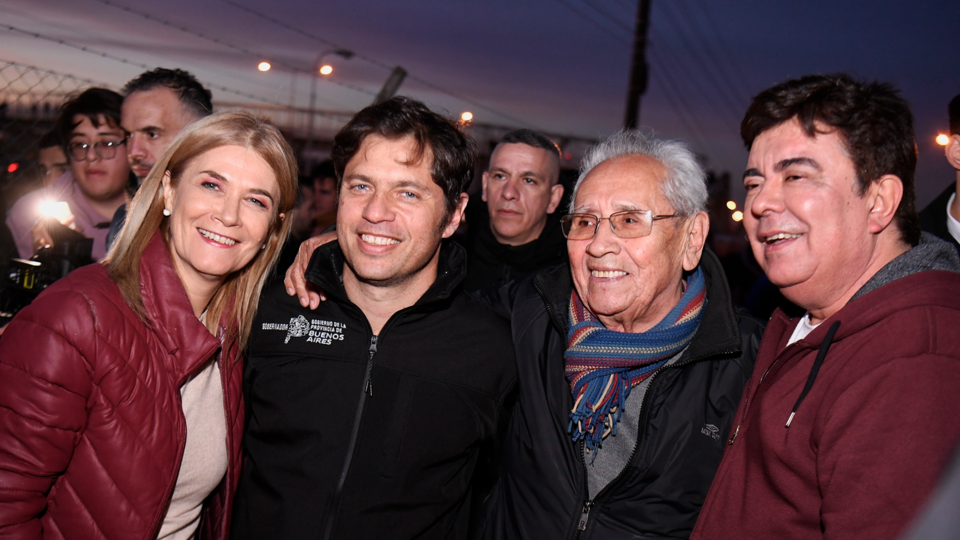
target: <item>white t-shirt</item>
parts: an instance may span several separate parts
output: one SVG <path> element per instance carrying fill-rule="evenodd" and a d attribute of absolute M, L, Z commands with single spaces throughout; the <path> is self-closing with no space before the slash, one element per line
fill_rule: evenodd
<path fill-rule="evenodd" d="M 212 357 L 199 372 L 181 387 L 182 405 L 187 427 L 185 448 L 176 484 L 158 536 L 159 540 L 186 540 L 192 538 L 199 524 L 203 501 L 220 483 L 227 471 L 228 459 L 226 444 L 226 423 L 223 400 L 223 390 L 220 373 L 216 360 Z"/>
<path fill-rule="evenodd" d="M 806 313 L 801 319 L 794 331 L 787 345 L 788 346 L 804 338 L 822 323 L 815 324 L 811 324 L 809 313 Z"/>
<path fill-rule="evenodd" d="M 947 204 L 947 209 L 946 213 L 947 217 L 947 228 L 952 237 L 958 242 L 960 242 L 960 222 L 952 215 L 950 210 L 956 196 L 956 192 L 951 196 Z"/>

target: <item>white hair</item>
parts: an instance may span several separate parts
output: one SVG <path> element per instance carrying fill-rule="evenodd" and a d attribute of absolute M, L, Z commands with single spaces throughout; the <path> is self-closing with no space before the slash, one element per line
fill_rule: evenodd
<path fill-rule="evenodd" d="M 706 175 L 695 156 L 683 142 L 657 139 L 647 136 L 640 131 L 631 129 L 618 132 L 589 149 L 581 161 L 580 173 L 574 188 L 570 203 L 570 212 L 574 211 L 577 192 L 583 181 L 593 168 L 607 160 L 621 156 L 634 155 L 643 155 L 648 156 L 662 163 L 666 169 L 666 177 L 663 184 L 663 194 L 677 214 L 688 217 L 700 211 L 705 211 L 708 194 L 706 184 Z"/>

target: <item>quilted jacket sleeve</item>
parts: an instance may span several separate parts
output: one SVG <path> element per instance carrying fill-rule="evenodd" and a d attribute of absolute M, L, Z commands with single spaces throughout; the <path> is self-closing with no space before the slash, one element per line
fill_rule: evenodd
<path fill-rule="evenodd" d="M 94 316 L 85 298 L 76 291 L 48 291 L 17 315 L 0 338 L 0 538 L 41 538 L 40 517 L 47 505 L 47 496 L 58 477 L 67 467 L 87 421 L 87 408 L 92 386 L 92 370 L 87 358 L 94 358 L 97 342 Z"/>

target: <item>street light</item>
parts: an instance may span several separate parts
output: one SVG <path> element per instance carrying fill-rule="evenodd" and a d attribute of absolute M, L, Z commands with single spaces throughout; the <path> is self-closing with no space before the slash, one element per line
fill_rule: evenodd
<path fill-rule="evenodd" d="M 473 118 L 473 113 L 469 111 L 466 111 L 461 114 L 460 118 L 463 123 L 469 123 Z"/>
<path fill-rule="evenodd" d="M 272 66 L 269 62 L 263 61 L 258 64 L 258 70 L 262 72 L 266 72 L 270 70 Z"/>
<path fill-rule="evenodd" d="M 936 138 L 937 145 L 938 144 L 942 146 L 946 146 L 949 142 L 949 136 L 948 136 L 944 134 L 939 134 Z"/>
<path fill-rule="evenodd" d="M 322 64 L 322 60 L 329 55 L 336 55 L 348 60 L 356 53 L 347 49 L 332 49 L 323 52 L 317 56 L 311 70 L 313 74 L 312 80 L 310 106 L 310 115 L 308 129 L 308 139 L 306 148 L 312 147 L 313 141 L 313 132 L 317 81 L 319 74 L 328 75 L 333 71 L 333 66 Z"/>

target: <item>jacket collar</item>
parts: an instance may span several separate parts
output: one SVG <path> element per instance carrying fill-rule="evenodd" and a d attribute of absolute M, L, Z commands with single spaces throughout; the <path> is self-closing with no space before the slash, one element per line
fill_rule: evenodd
<path fill-rule="evenodd" d="M 139 266 L 141 294 L 149 325 L 168 353 L 169 369 L 178 380 L 183 379 L 209 360 L 221 345 L 218 339 L 213 336 L 194 314 L 193 309 L 174 267 L 162 235 L 158 230 L 154 235 L 142 255 Z M 221 321 L 221 336 L 223 330 Z"/>
<path fill-rule="evenodd" d="M 702 320 L 695 336 L 680 360 L 673 365 L 682 365 L 719 354 L 741 354 L 741 337 L 726 278 L 719 260 L 709 248 L 705 247 L 699 264 L 705 275 L 707 294 L 707 302 Z M 540 294 L 555 325 L 565 338 L 568 328 L 568 306 L 573 287 L 568 263 L 539 273 L 534 277 L 534 286 Z"/>
<path fill-rule="evenodd" d="M 321 246 L 314 251 L 304 277 L 317 286 L 331 297 L 341 302 L 352 304 L 348 298 L 343 285 L 343 269 L 345 262 L 343 254 L 338 242 L 334 241 Z M 436 280 L 415 305 L 422 305 L 450 298 L 454 296 L 466 275 L 466 252 L 460 245 L 450 239 L 444 239 L 441 244 Z"/>
<path fill-rule="evenodd" d="M 563 213 L 558 211 L 548 215 L 543 231 L 537 238 L 523 245 L 513 246 L 499 243 L 491 229 L 488 207 L 485 203 L 469 204 L 467 222 L 471 225 L 467 232 L 471 255 L 474 249 L 482 249 L 491 257 L 534 269 L 558 260 L 558 255 L 566 253 L 566 239 L 562 233 L 560 223 Z"/>

